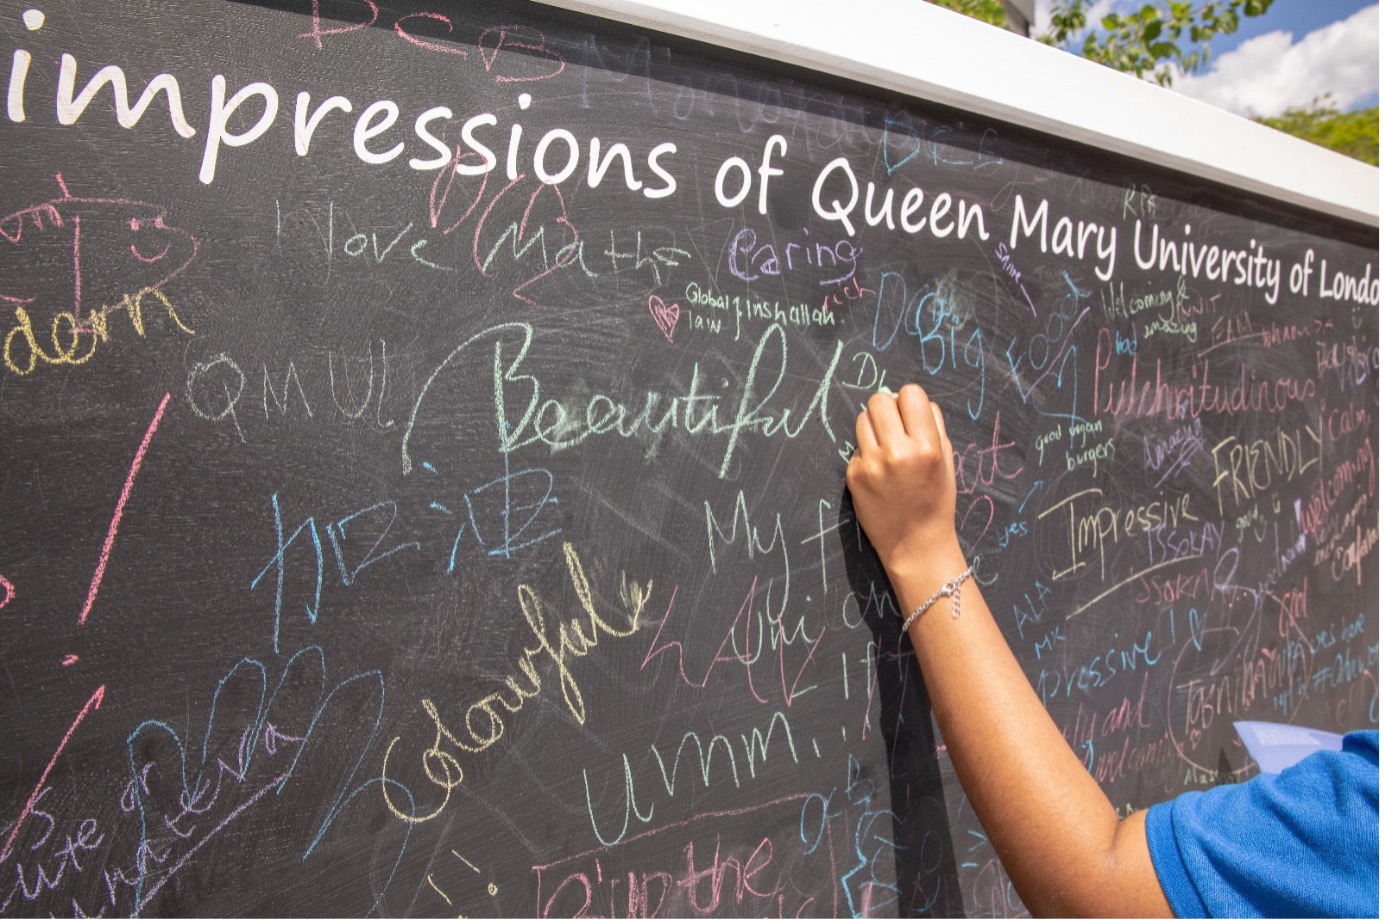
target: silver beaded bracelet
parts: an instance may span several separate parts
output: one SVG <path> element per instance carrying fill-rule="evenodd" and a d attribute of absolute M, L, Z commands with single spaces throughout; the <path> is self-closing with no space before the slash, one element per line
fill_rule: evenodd
<path fill-rule="evenodd" d="M 973 565 L 953 579 L 948 581 L 934 594 L 915 609 L 903 623 L 902 631 L 906 634 L 913 622 L 942 597 L 949 596 L 952 600 L 952 616 L 954 620 L 960 618 L 960 600 L 959 591 L 962 584 L 973 575 Z"/>

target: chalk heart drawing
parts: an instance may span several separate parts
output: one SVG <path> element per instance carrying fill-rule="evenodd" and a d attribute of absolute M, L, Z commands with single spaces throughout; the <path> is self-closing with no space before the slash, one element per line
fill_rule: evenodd
<path fill-rule="evenodd" d="M 648 303 L 649 310 L 658 326 L 667 340 L 672 344 L 673 336 L 680 314 L 680 305 L 676 302 L 670 305 L 666 304 L 658 295 L 654 294 L 650 296 Z"/>

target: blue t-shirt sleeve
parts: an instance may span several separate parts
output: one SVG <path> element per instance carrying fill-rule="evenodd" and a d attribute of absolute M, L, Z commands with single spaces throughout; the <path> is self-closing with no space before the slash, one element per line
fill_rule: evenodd
<path fill-rule="evenodd" d="M 1186 794 L 1148 810 L 1145 833 L 1156 874 L 1174 912 L 1180 917 L 1379 917 L 1378 730 L 1347 734 L 1341 753 L 1316 753 L 1279 775 L 1260 775 L 1250 781 Z"/>

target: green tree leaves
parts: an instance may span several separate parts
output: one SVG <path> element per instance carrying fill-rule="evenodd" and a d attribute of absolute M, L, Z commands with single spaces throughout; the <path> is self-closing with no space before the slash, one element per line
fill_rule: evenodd
<path fill-rule="evenodd" d="M 1079 51 L 1084 57 L 1168 87 L 1176 73 L 1192 74 L 1209 60 L 1209 42 L 1218 35 L 1228 35 L 1239 29 L 1243 18 L 1264 15 L 1274 0 L 1162 0 L 1145 3 L 1132 12 L 1105 14 L 1093 28 L 1087 18 L 1097 0 L 1054 0 L 1048 31 L 1034 38 L 1047 44 Z M 1379 165 L 1379 107 L 1342 113 L 1329 97 L 1315 99 L 1311 105 L 1289 109 L 1279 116 L 1258 118 L 1261 123 L 1371 164 Z M 936 4 L 1001 27 L 1006 15 L 1001 0 L 930 0 Z"/>
<path fill-rule="evenodd" d="M 1005 23 L 1005 11 L 999 0 L 930 0 L 937 5 L 958 12 L 993 25 L 1003 27 Z"/>
<path fill-rule="evenodd" d="M 1175 72 L 1193 73 L 1209 60 L 1209 43 L 1215 36 L 1232 33 L 1239 28 L 1242 16 L 1258 16 L 1267 11 L 1274 0 L 1210 0 L 1199 5 L 1178 0 L 1145 3 L 1135 11 L 1126 13 L 1113 12 L 1100 19 L 1099 28 L 1088 31 L 1086 13 L 1096 0 L 1058 0 L 1054 7 L 1049 31 L 1037 38 L 1047 44 L 1068 47 L 1086 33 L 1079 48 L 1083 56 L 1121 71 L 1148 78 L 1164 86 L 1170 85 Z"/>
<path fill-rule="evenodd" d="M 1167 87 L 1176 71 L 1190 75 L 1209 59 L 1209 42 L 1217 35 L 1234 33 L 1239 27 L 1242 18 L 1263 15 L 1274 0 L 1207 0 L 1198 4 L 1187 0 L 1162 0 L 1146 3 L 1129 13 L 1112 12 L 1102 17 L 1096 27 L 1089 26 L 1088 13 L 1098 0 L 1054 0 L 1048 31 L 1034 37 L 1043 43 L 1079 51 L 1083 56 L 1121 71 L 1148 78 Z M 1005 10 L 1000 0 L 930 0 L 936 4 L 1000 27 L 1005 23 Z"/>
<path fill-rule="evenodd" d="M 1258 119 L 1261 123 L 1370 164 L 1379 166 L 1379 107 L 1341 113 L 1330 97 L 1320 97 L 1308 106 L 1291 108 L 1279 116 Z"/>

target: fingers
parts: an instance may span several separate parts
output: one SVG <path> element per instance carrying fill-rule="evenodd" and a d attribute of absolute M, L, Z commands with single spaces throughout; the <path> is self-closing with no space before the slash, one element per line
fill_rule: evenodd
<path fill-rule="evenodd" d="M 941 449 L 945 454 L 950 454 L 951 448 L 941 407 L 931 402 L 922 386 L 911 383 L 904 386 L 896 397 L 886 392 L 877 393 L 870 398 L 866 410 L 858 415 L 856 423 L 857 443 L 861 452 L 869 452 L 898 439 L 909 439 L 925 448 Z"/>
<path fill-rule="evenodd" d="M 939 406 L 935 403 L 930 406 L 941 439 L 940 444 L 949 476 L 954 479 L 955 473 L 955 455 L 947 432 L 943 414 Z"/>
<path fill-rule="evenodd" d="M 932 411 L 933 406 L 922 387 L 916 384 L 911 383 L 906 385 L 900 390 L 897 400 L 898 409 L 904 429 L 909 436 L 925 445 L 938 445 L 937 431 Z"/>
<path fill-rule="evenodd" d="M 943 443 L 949 446 L 950 442 L 946 429 L 944 418 L 940 407 L 933 402 L 930 407 L 939 434 Z"/>
<path fill-rule="evenodd" d="M 867 413 L 876 438 L 879 445 L 886 445 L 894 441 L 906 438 L 906 433 L 895 396 L 881 392 L 872 395 L 867 404 Z"/>
<path fill-rule="evenodd" d="M 858 416 L 856 422 L 857 452 L 875 452 L 879 446 L 868 412 L 862 411 Z"/>

